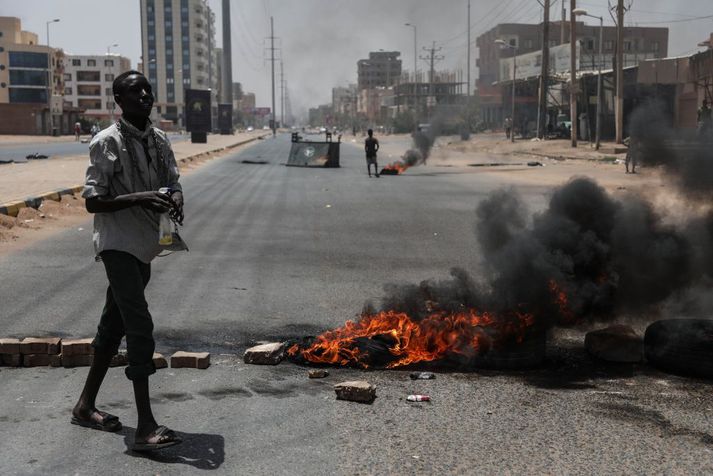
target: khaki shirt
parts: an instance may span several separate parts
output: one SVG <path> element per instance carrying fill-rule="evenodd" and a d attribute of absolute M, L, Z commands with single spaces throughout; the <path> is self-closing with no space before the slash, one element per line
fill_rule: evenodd
<path fill-rule="evenodd" d="M 159 183 L 158 164 L 160 157 L 151 133 L 152 126 L 148 122 L 145 131 L 141 131 L 122 119 L 119 120 L 131 131 L 127 138 L 123 136 L 115 124 L 99 132 L 90 143 L 90 159 L 82 196 L 87 199 L 100 196 L 111 197 L 166 187 L 176 190 L 181 190 L 178 167 L 169 140 L 163 131 L 153 128 L 164 155 L 167 171 L 168 183 Z M 110 213 L 95 213 L 93 239 L 96 256 L 105 250 L 123 251 L 131 254 L 144 263 L 149 263 L 162 251 L 158 243 L 158 214 L 140 206 L 132 207 Z M 134 175 L 134 165 L 126 147 L 132 147 L 139 171 Z M 146 155 L 142 141 L 148 141 L 149 160 Z"/>

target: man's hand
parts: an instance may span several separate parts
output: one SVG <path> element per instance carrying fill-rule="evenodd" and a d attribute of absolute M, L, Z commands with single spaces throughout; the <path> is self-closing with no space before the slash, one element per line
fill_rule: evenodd
<path fill-rule="evenodd" d="M 144 192 L 139 192 L 132 195 L 137 204 L 152 211 L 159 213 L 166 213 L 174 207 L 170 197 L 157 191 L 148 191 Z"/>
<path fill-rule="evenodd" d="M 183 196 L 181 191 L 174 191 L 171 195 L 170 199 L 173 201 L 174 207 L 171 211 L 171 217 L 180 225 L 182 225 L 184 217 L 183 208 L 184 203 Z"/>

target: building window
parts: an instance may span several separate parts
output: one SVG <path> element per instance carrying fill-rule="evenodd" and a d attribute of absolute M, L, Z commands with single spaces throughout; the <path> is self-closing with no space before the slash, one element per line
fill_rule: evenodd
<path fill-rule="evenodd" d="M 108 73 L 106 74 L 105 75 L 105 81 L 113 81 L 114 79 L 114 74 Z"/>
<path fill-rule="evenodd" d="M 151 34 L 153 35 L 148 35 L 148 40 L 151 41 L 155 41 L 155 35 Z"/>
<path fill-rule="evenodd" d="M 77 81 L 88 82 L 97 82 L 101 81 L 100 76 L 100 71 L 77 71 Z"/>
<path fill-rule="evenodd" d="M 106 88 L 105 91 L 106 96 L 113 97 L 113 89 L 111 88 Z"/>
<path fill-rule="evenodd" d="M 174 79 L 172 78 L 167 78 L 166 81 L 167 84 L 172 84 L 174 83 Z"/>
<path fill-rule="evenodd" d="M 113 67 L 114 65 L 114 61 L 108 59 L 104 61 L 104 65 L 107 67 Z"/>
<path fill-rule="evenodd" d="M 156 54 L 156 52 L 155 48 L 149 48 L 148 52 L 150 57 L 154 57 Z"/>
<path fill-rule="evenodd" d="M 0 46 L 0 52 L 4 52 L 4 47 Z"/>
<path fill-rule="evenodd" d="M 515 38 L 511 38 L 509 41 L 509 45 L 513 47 L 517 47 L 517 39 Z"/>
<path fill-rule="evenodd" d="M 114 109 L 114 102 L 107 102 L 106 104 L 106 108 L 107 110 L 111 110 Z"/>
<path fill-rule="evenodd" d="M 78 99 L 78 107 L 87 110 L 93 109 L 94 110 L 102 110 L 102 104 L 101 99 Z"/>
<path fill-rule="evenodd" d="M 533 48 L 533 41 L 530 39 L 528 39 L 524 41 L 524 46 L 526 49 L 530 49 Z"/>
<path fill-rule="evenodd" d="M 631 50 L 632 52 L 632 42 L 627 40 L 625 41 L 624 42 L 624 51 L 630 52 Z"/>
<path fill-rule="evenodd" d="M 46 70 L 48 65 L 48 55 L 44 53 L 9 51 L 9 67 L 41 68 Z"/>
<path fill-rule="evenodd" d="M 155 24 L 153 19 L 151 19 L 147 21 L 147 25 L 150 26 L 154 26 Z"/>
<path fill-rule="evenodd" d="M 47 103 L 47 89 L 25 88 L 17 88 L 11 87 L 9 90 L 9 103 Z"/>
<path fill-rule="evenodd" d="M 73 93 L 73 91 L 71 87 L 65 87 L 64 92 L 65 95 L 72 95 Z"/>
<path fill-rule="evenodd" d="M 173 40 L 172 35 L 168 35 L 165 37 L 165 41 L 168 42 L 172 42 Z"/>
<path fill-rule="evenodd" d="M 101 96 L 101 86 L 97 84 L 97 85 L 86 84 L 84 85 L 78 85 L 77 90 L 77 96 Z"/>
<path fill-rule="evenodd" d="M 71 73 L 65 73 L 64 76 L 64 80 L 67 81 L 72 81 L 72 77 Z"/>
<path fill-rule="evenodd" d="M 613 50 L 614 46 L 614 42 L 612 40 L 608 40 L 604 42 L 604 49 L 608 51 L 609 51 Z"/>
<path fill-rule="evenodd" d="M 47 75 L 46 71 L 30 70 L 10 70 L 9 72 L 10 84 L 14 86 L 16 85 L 29 86 L 47 86 Z"/>
<path fill-rule="evenodd" d="M 651 50 L 654 52 L 658 53 L 660 50 L 660 43 L 657 41 L 653 41 L 651 45 Z"/>
<path fill-rule="evenodd" d="M 92 59 L 88 59 L 90 60 L 87 60 L 87 66 L 96 66 L 96 60 Z"/>

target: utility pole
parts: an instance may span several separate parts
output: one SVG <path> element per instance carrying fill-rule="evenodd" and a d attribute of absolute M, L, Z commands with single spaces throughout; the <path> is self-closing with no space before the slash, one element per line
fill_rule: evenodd
<path fill-rule="evenodd" d="M 620 145 L 623 141 L 623 126 L 624 92 L 624 59 L 623 55 L 624 31 L 624 0 L 618 0 L 617 11 L 617 40 L 616 63 L 616 90 L 615 111 L 616 133 L 616 143 Z"/>
<path fill-rule="evenodd" d="M 571 133 L 571 146 L 576 149 L 577 145 L 577 86 L 576 55 L 576 16 L 574 12 L 576 8 L 576 0 L 570 0 L 570 51 L 571 57 L 570 66 L 571 70 L 570 75 L 570 111 Z"/>
<path fill-rule="evenodd" d="M 538 138 L 543 139 L 545 138 L 546 125 L 548 116 L 547 111 L 547 96 L 549 80 L 549 37 L 550 27 L 549 23 L 550 11 L 550 0 L 544 0 L 544 6 L 543 29 L 541 70 L 539 91 L 538 124 Z"/>
<path fill-rule="evenodd" d="M 566 44 L 565 43 L 565 35 L 566 13 L 566 7 L 565 0 L 561 0 L 561 16 L 560 45 Z"/>
<path fill-rule="evenodd" d="M 284 127 L 285 115 L 285 88 L 284 69 L 284 65 L 281 59 L 280 64 L 281 77 L 280 81 L 281 95 L 280 94 L 281 100 L 281 126 Z"/>
<path fill-rule="evenodd" d="M 271 42 L 271 64 L 272 98 L 272 125 L 271 125 L 273 137 L 277 136 L 276 135 L 276 129 L 275 100 L 275 51 L 274 42 L 275 38 L 274 33 L 274 21 L 273 17 L 270 17 L 271 30 L 271 34 L 270 38 Z"/>
<path fill-rule="evenodd" d="M 445 57 L 441 55 L 436 55 L 437 52 L 442 50 L 442 47 L 436 48 L 435 40 L 430 48 L 423 47 L 424 51 L 429 52 L 428 56 L 421 57 L 421 59 L 430 62 L 429 81 L 429 96 L 434 103 L 433 106 L 435 106 L 435 85 L 434 81 L 435 77 L 435 62 L 443 60 Z M 426 105 L 428 111 L 428 99 Z"/>
<path fill-rule="evenodd" d="M 221 134 L 228 135 L 233 134 L 232 123 L 233 88 L 232 85 L 232 50 L 230 0 L 223 0 L 222 5 L 222 31 L 223 41 L 222 90 L 221 92 L 223 104 L 230 104 L 231 115 L 229 128 L 221 128 Z M 210 15 L 206 20 L 209 26 L 211 21 Z M 209 78 L 213 75 L 209 68 Z M 213 84 L 209 84 L 209 88 L 212 88 Z M 211 123 L 212 121 L 212 110 L 211 112 Z M 210 35 L 208 39 L 210 45 Z M 212 67 L 212 61 L 209 67 Z"/>
<path fill-rule="evenodd" d="M 468 44 L 467 49 L 467 97 L 469 98 L 471 94 L 471 1 L 469 0 L 468 1 L 467 21 L 468 31 L 467 40 Z"/>

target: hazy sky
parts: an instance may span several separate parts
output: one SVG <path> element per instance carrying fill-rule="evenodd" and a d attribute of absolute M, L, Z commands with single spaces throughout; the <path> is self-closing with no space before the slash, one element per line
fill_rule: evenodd
<path fill-rule="evenodd" d="M 356 61 L 368 57 L 368 52 L 380 49 L 401 51 L 405 69 L 413 70 L 413 29 L 403 25 L 407 22 L 417 24 L 419 55 L 426 53 L 420 49 L 435 40 L 445 58 L 438 66 L 449 69 L 466 69 L 466 0 L 232 0 L 233 80 L 242 82 L 245 90 L 257 93 L 258 106 L 270 106 L 270 72 L 265 39 L 269 34 L 269 16 L 273 15 L 291 97 L 294 111 L 331 101 L 331 87 L 356 81 Z M 41 44 L 46 41 L 46 20 L 61 18 L 60 23 L 50 25 L 50 43 L 74 54 L 100 54 L 106 52 L 107 44 L 120 43 L 113 51 L 129 57 L 135 67 L 141 54 L 139 0 L 0 0 L 0 15 L 21 17 L 23 29 L 39 33 Z M 695 17 L 713 15 L 713 0 L 624 0 L 633 4 L 625 22 L 630 25 L 670 27 L 669 55 L 673 56 L 697 51 L 696 45 L 713 33 L 713 18 L 691 21 Z M 536 0 L 472 0 L 473 58 L 477 57 L 474 38 L 496 24 L 506 22 L 536 22 L 541 19 L 542 9 Z M 614 24 L 607 11 L 607 0 L 578 1 L 578 7 L 588 9 L 590 13 L 605 16 L 605 25 Z M 217 15 L 218 44 L 222 44 L 220 0 L 208 0 Z M 554 18 L 559 19 L 562 0 L 556 0 L 553 9 Z M 473 60 L 473 78 L 477 74 Z M 419 70 L 426 65 L 420 60 Z"/>

